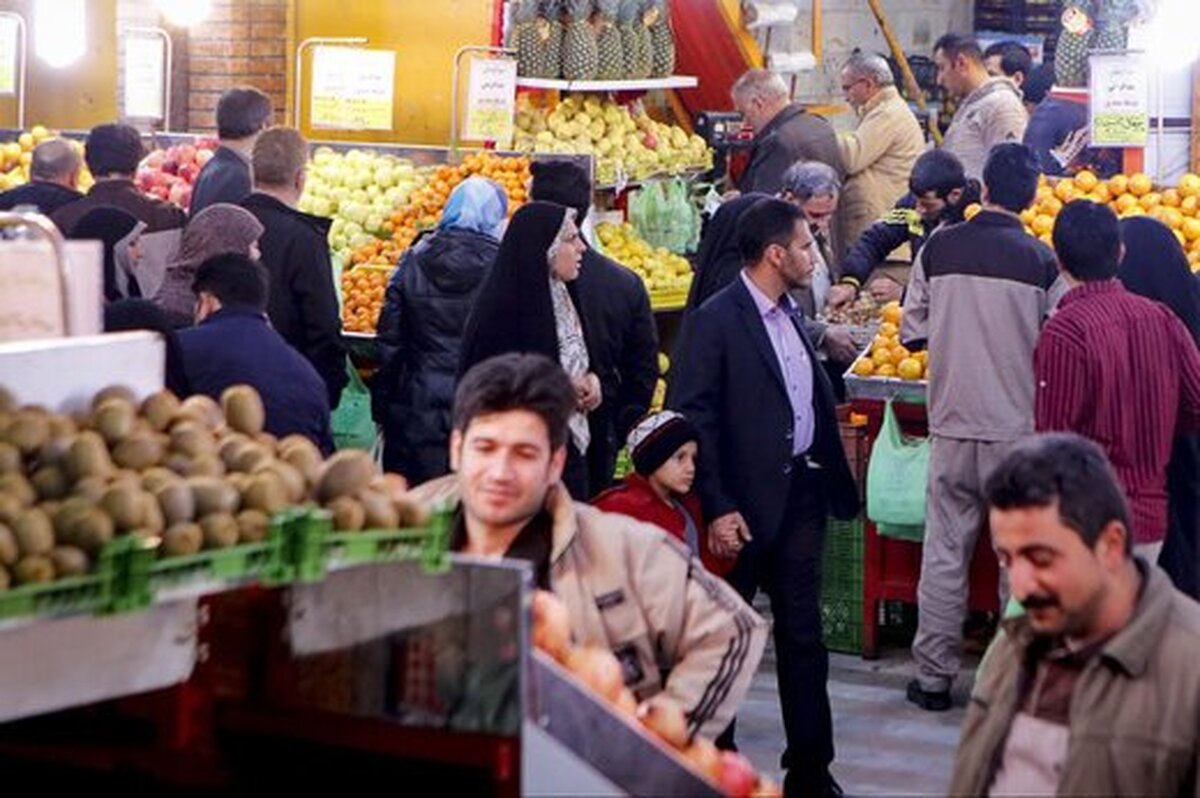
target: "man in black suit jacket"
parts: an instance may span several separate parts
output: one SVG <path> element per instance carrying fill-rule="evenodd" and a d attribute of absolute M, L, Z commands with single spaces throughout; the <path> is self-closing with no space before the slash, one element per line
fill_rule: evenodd
<path fill-rule="evenodd" d="M 832 389 L 788 293 L 811 280 L 813 239 L 801 210 L 783 200 L 763 199 L 740 216 L 739 247 L 746 267 L 740 276 L 688 318 L 676 355 L 667 405 L 685 414 L 700 432 L 700 466 L 697 483 L 714 553 L 739 557 L 729 580 L 749 602 L 760 587 L 769 597 L 773 612 L 778 683 L 787 740 L 785 792 L 790 795 L 835 795 L 841 793 L 828 769 L 833 759 L 832 721 L 827 691 L 828 655 L 823 645 L 820 606 L 821 561 L 827 514 L 849 519 L 858 512 L 858 493 L 841 444 Z"/>

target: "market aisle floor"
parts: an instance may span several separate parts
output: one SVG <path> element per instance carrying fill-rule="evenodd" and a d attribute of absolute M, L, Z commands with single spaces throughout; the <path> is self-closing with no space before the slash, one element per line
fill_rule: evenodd
<path fill-rule="evenodd" d="M 876 661 L 866 661 L 856 656 L 832 654 L 829 687 L 833 711 L 836 746 L 835 775 L 848 796 L 881 795 L 946 795 L 969 686 L 970 672 L 964 674 L 955 689 L 956 708 L 946 713 L 927 713 L 908 704 L 903 692 L 913 670 L 907 650 L 891 649 Z M 738 720 L 738 746 L 761 771 L 780 777 L 779 762 L 784 736 L 779 709 L 772 647 L 770 643 Z"/>

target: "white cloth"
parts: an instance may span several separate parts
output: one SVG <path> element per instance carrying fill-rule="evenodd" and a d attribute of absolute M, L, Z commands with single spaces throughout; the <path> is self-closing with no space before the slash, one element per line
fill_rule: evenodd
<path fill-rule="evenodd" d="M 589 373 L 590 363 L 581 323 L 565 283 L 551 274 L 549 279 L 559 351 L 559 363 L 572 379 L 580 378 Z M 585 414 L 577 411 L 570 418 L 569 425 L 572 441 L 580 453 L 586 453 L 590 442 L 590 431 Z"/>

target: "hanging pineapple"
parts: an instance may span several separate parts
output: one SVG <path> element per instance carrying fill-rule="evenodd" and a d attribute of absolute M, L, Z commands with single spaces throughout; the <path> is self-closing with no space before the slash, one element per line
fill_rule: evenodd
<path fill-rule="evenodd" d="M 596 77 L 598 66 L 598 45 L 595 31 L 591 23 L 592 0 L 565 0 L 566 21 L 562 47 L 562 76 L 568 80 L 592 80 Z"/>
<path fill-rule="evenodd" d="M 603 80 L 614 80 L 624 77 L 624 58 L 620 32 L 617 26 L 617 18 L 621 0 L 596 0 L 596 9 L 597 77 Z"/>
<path fill-rule="evenodd" d="M 515 0 L 513 8 L 513 21 L 509 36 L 509 47 L 517 50 L 518 73 L 523 77 L 542 77 L 543 64 L 542 60 L 543 40 L 539 33 L 538 0 Z"/>
<path fill-rule="evenodd" d="M 1055 52 L 1055 71 L 1056 83 L 1061 86 L 1082 87 L 1087 85 L 1088 73 L 1087 63 L 1088 53 L 1095 50 L 1123 49 L 1127 46 L 1129 25 L 1134 19 L 1147 13 L 1148 7 L 1145 0 L 1066 0 L 1061 19 L 1062 26 Z"/>
<path fill-rule="evenodd" d="M 622 43 L 622 48 L 626 66 L 624 78 L 641 79 L 649 77 L 651 66 L 651 58 L 649 34 L 644 22 L 645 0 L 621 0 L 618 20 Z"/>
<path fill-rule="evenodd" d="M 561 65 L 562 47 L 564 32 L 562 21 L 562 10 L 564 0 L 541 0 L 541 21 L 544 25 L 542 38 L 544 43 L 542 55 L 541 77 L 554 79 L 561 77 Z"/>
<path fill-rule="evenodd" d="M 668 0 L 651 0 L 645 14 L 645 21 L 650 39 L 651 61 L 651 77 L 667 77 L 674 73 L 676 57 L 676 49 L 670 21 Z"/>

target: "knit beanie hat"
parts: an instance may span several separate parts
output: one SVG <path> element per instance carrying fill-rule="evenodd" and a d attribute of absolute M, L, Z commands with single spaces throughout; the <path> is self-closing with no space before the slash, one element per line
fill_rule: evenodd
<path fill-rule="evenodd" d="M 627 438 L 627 447 L 635 469 L 638 474 L 647 477 L 654 473 L 686 443 L 698 441 L 698 434 L 693 425 L 682 415 L 673 411 L 664 411 L 647 416 L 636 425 Z"/>
<path fill-rule="evenodd" d="M 574 162 L 565 160 L 550 160 L 546 161 L 534 161 L 530 168 L 532 179 L 530 189 L 530 197 L 535 200 L 554 203 L 575 209 L 577 217 L 576 221 L 580 225 L 589 212 L 593 193 L 591 181 L 586 171 Z"/>

